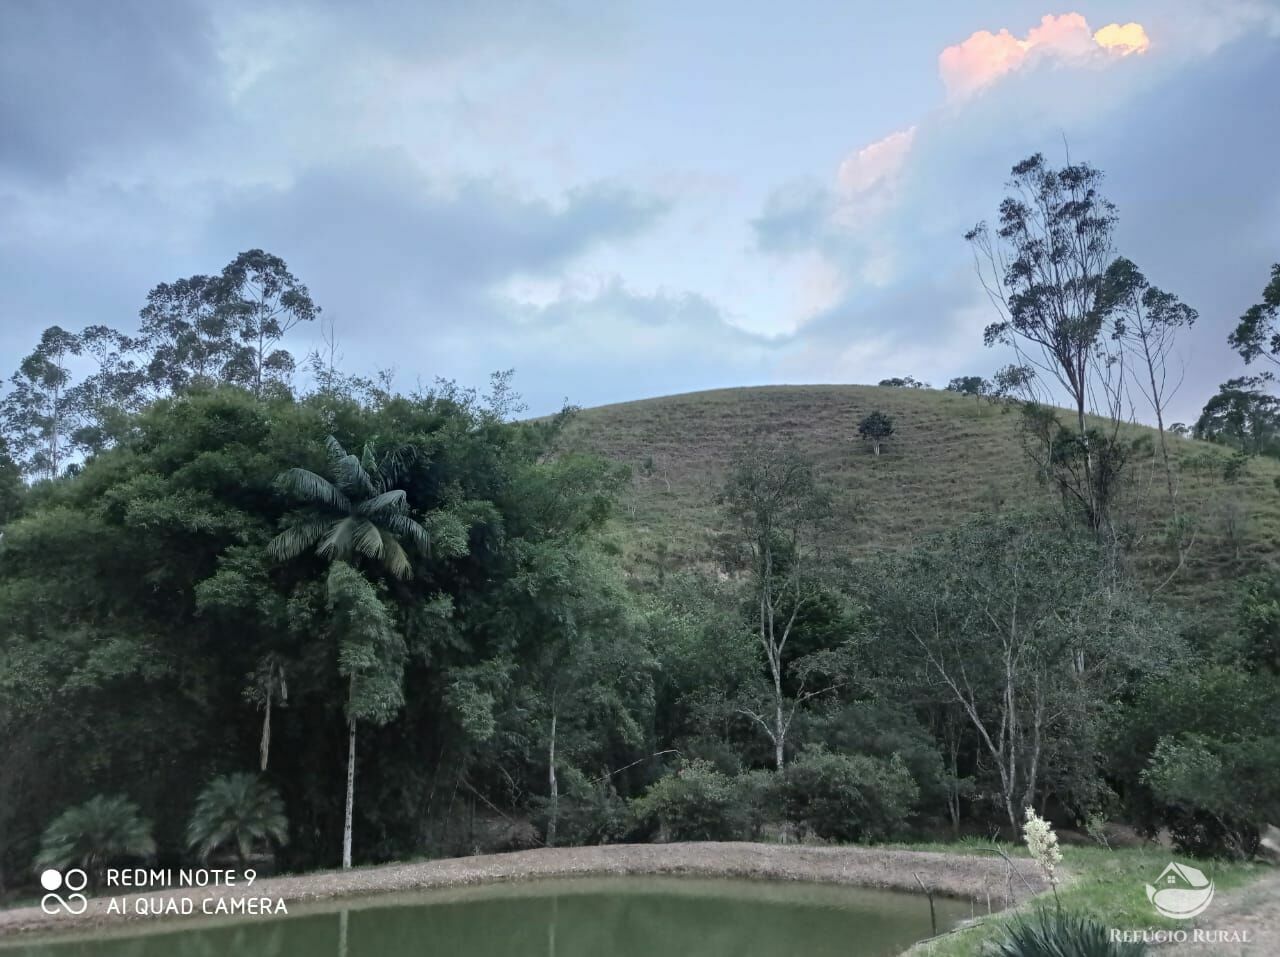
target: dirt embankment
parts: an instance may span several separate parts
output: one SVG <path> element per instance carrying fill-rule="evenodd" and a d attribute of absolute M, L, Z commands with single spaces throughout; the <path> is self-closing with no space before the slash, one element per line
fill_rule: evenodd
<path fill-rule="evenodd" d="M 688 875 L 817 882 L 918 891 L 916 873 L 932 892 L 975 900 L 983 910 L 1005 905 L 1011 879 L 1017 901 L 1045 888 L 1034 864 L 1026 860 L 1013 860 L 1014 875 L 1001 858 L 889 849 L 736 843 L 686 843 L 549 848 L 501 854 L 401 864 L 264 879 L 246 886 L 173 890 L 116 897 L 123 905 L 109 912 L 109 897 L 93 897 L 82 916 L 47 915 L 39 906 L 0 911 L 0 937 L 37 931 L 74 932 L 114 923 L 201 919 L 204 899 L 251 897 L 282 899 L 289 904 L 379 894 L 551 877 L 654 875 Z M 195 903 L 193 917 L 139 916 L 137 909 L 161 913 L 166 900 L 187 898 Z M 139 909 L 134 902 L 144 897 L 150 906 Z"/>

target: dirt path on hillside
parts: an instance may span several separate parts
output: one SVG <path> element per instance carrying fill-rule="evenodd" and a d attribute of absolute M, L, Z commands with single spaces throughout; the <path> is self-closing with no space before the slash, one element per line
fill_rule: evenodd
<path fill-rule="evenodd" d="M 1219 895 L 1203 916 L 1195 921 L 1196 930 L 1241 932 L 1241 936 L 1247 933 L 1248 942 L 1221 941 L 1177 944 L 1158 949 L 1156 953 L 1164 953 L 1202 957 L 1277 957 L 1280 953 L 1280 871 L 1265 876 L 1241 888 Z"/>
<path fill-rule="evenodd" d="M 372 867 L 259 880 L 251 888 L 225 887 L 116 896 L 119 912 L 108 912 L 110 897 L 95 897 L 81 916 L 47 915 L 39 906 L 0 911 L 0 938 L 33 932 L 75 933 L 101 926 L 135 923 L 151 926 L 160 921 L 202 921 L 203 900 L 259 897 L 282 899 L 290 904 L 339 898 L 550 877 L 634 875 L 690 875 L 833 883 L 920 892 L 914 873 L 939 894 L 974 899 L 981 909 L 1001 907 L 1006 893 L 1006 863 L 995 857 L 856 847 L 819 847 L 735 842 L 731 843 L 686 843 L 538 849 L 512 853 Z M 195 902 L 192 917 L 161 917 L 136 914 L 138 899 L 146 899 L 150 910 L 183 897 Z M 1015 860 L 1019 876 L 1014 878 L 1016 900 L 1026 899 L 1028 882 L 1038 890 L 1044 887 L 1033 863 Z"/>

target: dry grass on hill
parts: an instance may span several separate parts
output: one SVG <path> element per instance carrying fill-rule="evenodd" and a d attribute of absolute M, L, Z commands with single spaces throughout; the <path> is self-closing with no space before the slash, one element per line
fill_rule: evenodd
<path fill-rule="evenodd" d="M 753 432 L 796 443 L 814 458 L 833 491 L 836 509 L 833 533 L 841 548 L 852 556 L 902 546 L 979 513 L 1050 501 L 1051 491 L 1039 485 L 1021 444 L 1018 414 L 982 400 L 934 390 L 834 385 L 740 388 L 678 395 L 583 410 L 569 432 L 571 446 L 600 454 L 631 467 L 633 490 L 620 509 L 620 536 L 631 573 L 647 577 L 658 567 L 709 567 L 714 560 L 712 541 L 724 521 L 714 501 L 732 453 Z M 1171 438 L 1178 464 L 1179 501 L 1185 513 L 1194 517 L 1200 528 L 1187 565 L 1167 590 L 1185 601 L 1219 595 L 1221 582 L 1276 558 L 1280 540 L 1280 462 L 1254 459 L 1238 482 L 1226 482 L 1222 472 L 1229 451 L 1207 443 Z M 1148 581 L 1160 581 L 1174 566 L 1171 549 L 1159 533 L 1170 515 L 1163 473 L 1151 457 L 1135 465 L 1140 487 L 1130 493 L 1142 518 L 1135 562 Z M 896 431 L 878 459 L 856 434 L 858 420 L 876 408 L 892 417 Z M 1134 426 L 1132 433 L 1154 436 L 1154 430 Z"/>

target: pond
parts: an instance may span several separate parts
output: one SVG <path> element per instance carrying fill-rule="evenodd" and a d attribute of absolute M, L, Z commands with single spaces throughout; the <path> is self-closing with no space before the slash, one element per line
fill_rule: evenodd
<path fill-rule="evenodd" d="M 338 905 L 292 905 L 289 917 L 249 918 L 226 924 L 200 924 L 175 931 L 174 924 L 106 931 L 92 940 L 66 940 L 0 945 L 0 957 L 320 957 L 695 957 L 882 957 L 897 953 L 930 934 L 929 906 L 924 895 L 831 885 L 691 878 L 579 878 L 381 896 Z M 939 930 L 948 929 L 972 914 L 969 903 L 935 897 Z"/>

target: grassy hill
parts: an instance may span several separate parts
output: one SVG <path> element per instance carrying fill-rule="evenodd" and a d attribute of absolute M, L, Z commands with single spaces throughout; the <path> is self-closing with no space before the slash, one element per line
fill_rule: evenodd
<path fill-rule="evenodd" d="M 644 400 L 584 410 L 569 430 L 569 444 L 631 466 L 633 490 L 622 506 L 620 536 L 631 573 L 648 577 L 660 567 L 714 567 L 713 538 L 724 522 L 715 502 L 731 454 L 755 431 L 796 442 L 814 458 L 834 492 L 836 539 L 849 555 L 905 546 L 923 534 L 941 530 L 976 513 L 1052 500 L 1053 491 L 1038 484 L 1022 446 L 1018 414 L 987 402 L 942 391 L 863 386 L 828 385 L 726 389 Z M 1198 522 L 1198 534 L 1186 566 L 1168 586 L 1168 592 L 1188 601 L 1220 596 L 1220 583 L 1280 556 L 1280 462 L 1255 459 L 1235 483 L 1222 477 L 1229 451 L 1208 443 L 1173 438 L 1180 508 Z M 1176 564 L 1161 532 L 1170 512 L 1163 472 L 1152 458 L 1134 464 L 1138 485 L 1130 494 L 1141 517 L 1135 564 L 1151 582 L 1163 580 Z M 891 415 L 897 430 L 878 459 L 856 434 L 857 421 L 874 408 Z M 1155 432 L 1135 425 L 1134 435 Z"/>

